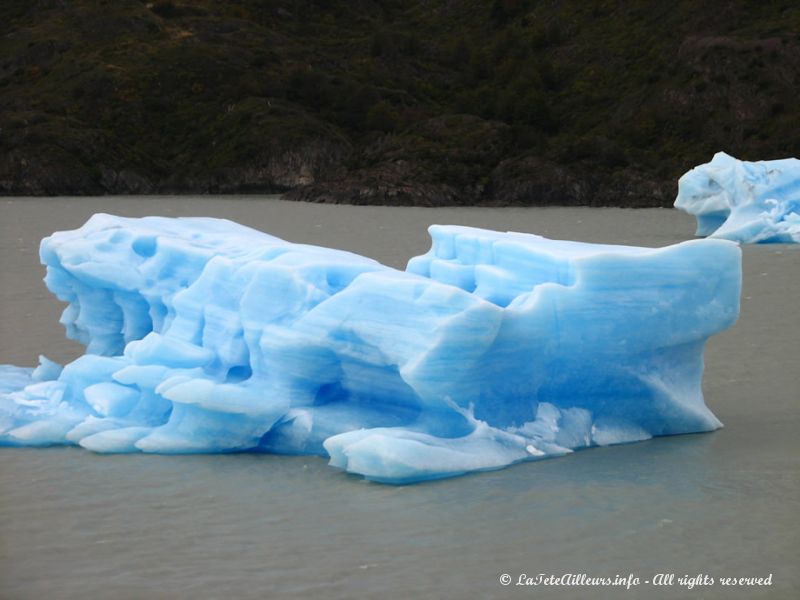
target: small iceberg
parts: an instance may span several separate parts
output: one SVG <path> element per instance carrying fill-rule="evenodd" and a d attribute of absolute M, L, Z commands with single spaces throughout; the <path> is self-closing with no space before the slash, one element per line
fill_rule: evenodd
<path fill-rule="evenodd" d="M 711 162 L 694 168 L 680 178 L 678 195 L 674 205 L 697 218 L 697 235 L 731 240 L 743 243 L 800 243 L 800 160 L 792 158 L 768 161 L 748 162 L 738 160 L 720 151 Z"/>

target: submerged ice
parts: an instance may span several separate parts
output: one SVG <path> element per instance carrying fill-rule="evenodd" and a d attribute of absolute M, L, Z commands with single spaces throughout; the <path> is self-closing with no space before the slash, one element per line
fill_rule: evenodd
<path fill-rule="evenodd" d="M 0 444 L 24 446 L 75 444 L 94 451 L 177 453 L 252 451 L 329 456 L 332 465 L 375 481 L 402 483 L 445 477 L 563 454 L 581 448 L 643 440 L 653 436 L 714 430 L 721 425 L 704 403 L 701 388 L 703 346 L 709 336 L 730 326 L 737 319 L 741 275 L 739 247 L 725 240 L 695 240 L 660 249 L 587 244 L 453 226 L 431 226 L 432 248 L 400 271 L 344 251 L 290 243 L 229 221 L 203 218 L 124 218 L 97 214 L 78 230 L 53 234 L 40 245 L 47 286 L 67 306 L 61 319 L 69 337 L 85 343 L 88 353 L 62 368 L 43 357 L 38 368 L 0 367 Z"/>
<path fill-rule="evenodd" d="M 745 243 L 800 243 L 800 160 L 792 158 L 779 160 L 752 162 L 741 161 L 721 152 L 716 154 L 711 162 L 694 168 L 681 177 L 675 206 L 697 217 L 697 235 L 726 239 Z"/>

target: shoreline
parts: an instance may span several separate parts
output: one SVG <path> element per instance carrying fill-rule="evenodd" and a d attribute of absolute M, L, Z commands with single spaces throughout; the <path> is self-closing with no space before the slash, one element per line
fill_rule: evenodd
<path fill-rule="evenodd" d="M 0 188 L 0 198 L 29 198 L 132 197 L 224 197 L 277 196 L 286 201 L 319 204 L 363 206 L 440 208 L 455 207 L 508 208 L 516 207 L 547 208 L 585 207 L 590 208 L 673 208 L 674 199 L 677 194 L 677 181 L 670 185 L 662 185 L 655 193 L 636 195 L 633 189 L 616 195 L 613 189 L 604 190 L 591 197 L 583 191 L 579 196 L 570 196 L 555 187 L 541 190 L 540 195 L 517 193 L 505 197 L 489 196 L 475 197 L 474 193 L 467 191 L 461 194 L 451 189 L 438 189 L 422 184 L 417 188 L 405 185 L 377 187 L 354 184 L 349 186 L 339 185 L 311 184 L 285 189 L 266 186 L 262 187 L 240 186 L 236 187 L 178 188 L 152 186 L 145 190 L 133 189 L 82 189 L 69 186 L 63 189 L 32 192 L 29 188 L 9 187 Z M 627 201 L 618 201 L 623 196 Z"/>

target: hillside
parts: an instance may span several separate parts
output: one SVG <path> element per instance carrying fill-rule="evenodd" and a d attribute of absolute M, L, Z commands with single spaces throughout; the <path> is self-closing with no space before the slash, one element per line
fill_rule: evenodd
<path fill-rule="evenodd" d="M 672 204 L 678 175 L 722 149 L 738 158 L 753 160 L 800 155 L 800 4 L 790 1 L 753 2 L 526 0 L 463 1 L 281 0 L 271 1 L 5 0 L 0 6 L 0 193 L 24 195 L 143 193 L 289 192 L 289 197 L 314 201 L 374 204 L 569 204 L 647 206 Z"/>

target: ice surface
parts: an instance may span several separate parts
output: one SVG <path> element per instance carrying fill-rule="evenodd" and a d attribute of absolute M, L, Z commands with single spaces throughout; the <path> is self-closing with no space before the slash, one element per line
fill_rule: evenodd
<path fill-rule="evenodd" d="M 125 218 L 97 214 L 79 230 L 54 234 L 40 244 L 48 288 L 68 305 L 61 319 L 69 336 L 86 344 L 88 353 L 62 368 L 43 358 L 38 369 L 0 367 L 0 443 L 7 445 L 77 444 L 93 451 L 179 453 L 252 451 L 329 456 L 332 465 L 380 482 L 403 483 L 439 478 L 567 453 L 579 448 L 644 440 L 652 436 L 714 430 L 721 425 L 704 403 L 701 388 L 703 346 L 709 336 L 732 325 L 738 315 L 741 271 L 739 246 L 725 240 L 695 240 L 660 249 L 594 245 L 454 226 L 431 226 L 433 245 L 429 253 L 411 260 L 405 273 L 347 252 L 289 243 L 231 222 L 211 219 Z"/>
<path fill-rule="evenodd" d="M 720 151 L 711 162 L 694 168 L 682 176 L 679 181 L 679 190 L 675 206 L 697 217 L 697 235 L 726 239 L 745 243 L 800 243 L 800 160 L 792 158 L 779 160 L 752 162 L 740 161 Z"/>

